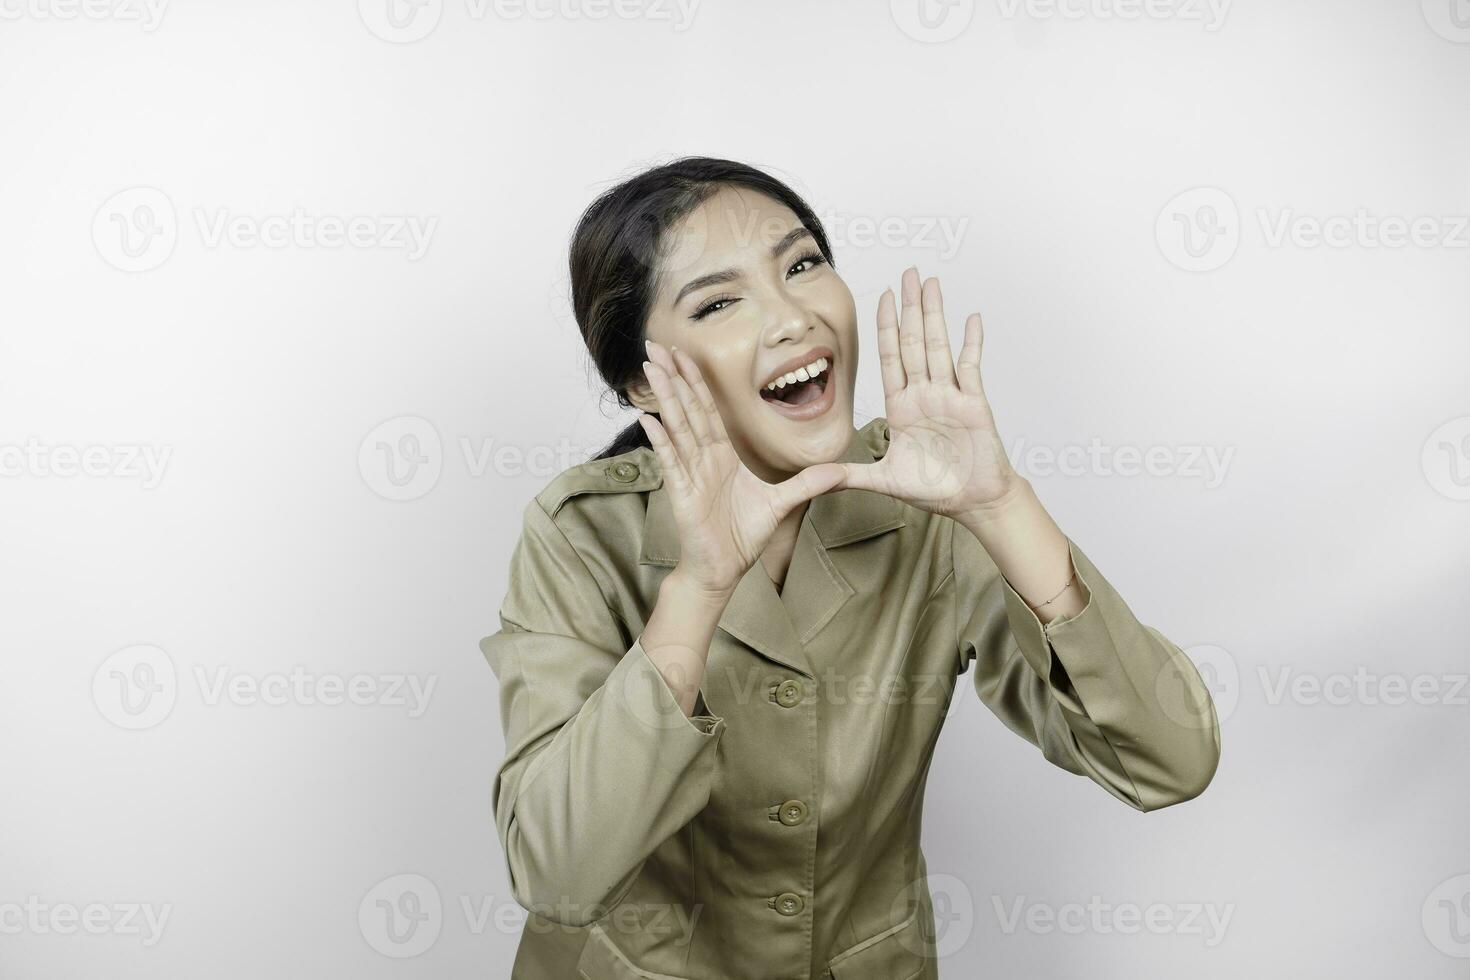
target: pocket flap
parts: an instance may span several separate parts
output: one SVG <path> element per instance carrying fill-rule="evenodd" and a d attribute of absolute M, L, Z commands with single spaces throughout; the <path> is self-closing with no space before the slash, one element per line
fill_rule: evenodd
<path fill-rule="evenodd" d="M 910 917 L 900 924 L 845 951 L 829 962 L 828 966 L 834 980 L 912 980 L 923 975 L 933 959 L 925 953 L 931 946 L 924 939 L 920 914 L 923 909 L 916 907 Z"/>
<path fill-rule="evenodd" d="M 644 970 L 633 965 L 607 934 L 600 924 L 595 924 L 590 927 L 588 936 L 577 965 L 579 977 L 583 980 L 688 980 L 676 976 Z"/>

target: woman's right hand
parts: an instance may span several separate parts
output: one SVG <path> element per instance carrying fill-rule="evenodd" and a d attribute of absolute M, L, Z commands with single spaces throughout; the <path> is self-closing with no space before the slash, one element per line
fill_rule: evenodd
<path fill-rule="evenodd" d="M 669 351 L 653 341 L 646 342 L 650 360 L 642 364 L 659 406 L 659 419 L 645 413 L 638 417 L 659 459 L 679 535 L 681 552 L 678 569 L 692 586 L 711 596 L 729 598 L 747 570 L 757 561 L 781 520 L 799 505 L 835 487 L 846 476 L 840 463 L 815 464 L 780 484 L 768 484 L 743 465 L 730 442 L 714 400 L 696 364 L 684 351 Z"/>

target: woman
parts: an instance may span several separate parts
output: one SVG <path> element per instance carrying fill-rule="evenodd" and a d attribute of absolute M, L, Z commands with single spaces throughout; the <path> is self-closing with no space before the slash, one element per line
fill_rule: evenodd
<path fill-rule="evenodd" d="M 985 704 L 1055 765 L 1090 778 L 1123 802 L 1145 812 L 1193 798 L 1210 782 L 1218 761 L 1218 727 L 1207 689 L 1182 651 L 1137 619 L 1075 543 L 1067 539 L 1005 456 L 980 379 L 981 318 L 969 316 L 957 360 L 951 352 L 938 281 L 905 271 L 899 301 L 887 290 L 878 303 L 878 350 L 887 414 L 854 432 L 852 411 L 858 352 L 855 306 L 817 217 L 789 187 L 765 173 L 731 161 L 690 157 L 645 172 L 605 192 L 583 215 L 570 251 L 574 306 L 586 344 L 605 382 L 642 415 L 599 457 L 562 473 L 526 508 L 498 631 L 480 644 L 499 679 L 507 755 L 494 784 L 493 804 L 515 898 L 530 911 L 513 974 L 517 978 L 937 978 L 920 820 L 927 769 L 958 676 L 974 661 L 974 689 Z"/>

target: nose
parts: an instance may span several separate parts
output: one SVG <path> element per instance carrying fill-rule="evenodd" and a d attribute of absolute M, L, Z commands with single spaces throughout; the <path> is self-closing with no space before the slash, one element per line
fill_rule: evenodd
<path fill-rule="evenodd" d="M 780 300 L 770 309 L 766 326 L 763 332 L 763 340 L 766 345 L 773 347 L 784 342 L 798 343 L 811 331 L 815 328 L 815 318 L 805 309 L 798 304 L 787 300 Z"/>

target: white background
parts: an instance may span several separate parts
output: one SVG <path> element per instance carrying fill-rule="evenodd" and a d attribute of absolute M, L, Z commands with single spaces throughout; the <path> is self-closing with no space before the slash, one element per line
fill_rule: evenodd
<path fill-rule="evenodd" d="M 506 977 L 519 932 L 488 797 L 502 748 L 495 679 L 476 646 L 493 629 L 523 505 L 560 467 L 579 460 L 625 422 L 600 399 L 569 308 L 565 247 L 579 211 L 614 180 L 685 152 L 737 158 L 787 178 L 828 221 L 865 342 L 858 423 L 883 412 L 871 340 L 875 299 L 911 262 L 942 279 L 956 337 L 970 309 L 986 315 L 986 384 L 1004 437 L 1046 504 L 1136 610 L 1199 660 L 1224 714 L 1222 768 L 1198 801 L 1144 816 L 1047 763 L 961 687 L 930 776 L 924 847 L 952 920 L 945 977 L 1462 977 L 1470 966 L 1470 735 L 1465 578 L 1470 551 L 1470 230 L 1470 9 L 1463 0 L 1173 2 L 972 0 L 878 3 L 626 0 L 620 9 L 432 0 L 390 22 L 384 0 L 251 3 L 0 0 L 0 596 L 0 977 Z M 377 901 L 421 898 L 419 929 L 390 935 Z M 299 212 L 315 230 L 264 245 L 249 236 Z M 1127 474 L 1128 452 L 1157 448 L 1155 472 Z M 338 243 L 330 229 L 356 216 L 358 243 Z M 1123 929 L 1153 906 L 1159 931 Z M 330 704 L 334 683 L 370 703 Z M 394 224 L 427 231 L 415 249 Z"/>

